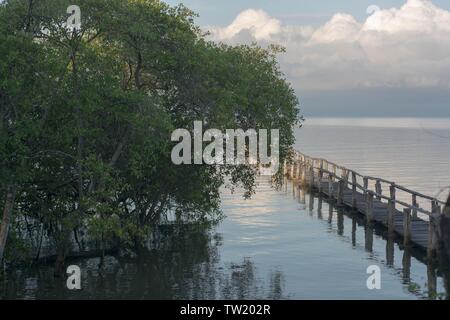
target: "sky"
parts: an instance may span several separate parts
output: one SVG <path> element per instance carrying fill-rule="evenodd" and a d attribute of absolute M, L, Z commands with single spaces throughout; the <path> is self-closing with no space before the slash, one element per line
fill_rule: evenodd
<path fill-rule="evenodd" d="M 228 0 L 166 0 L 170 4 L 176 4 L 181 2 L 199 14 L 196 21 L 202 28 L 211 32 L 211 40 L 234 44 L 257 42 L 263 46 L 273 43 L 286 47 L 286 53 L 279 56 L 280 67 L 298 95 L 304 116 L 365 116 L 450 117 L 450 0 L 284 0 Z"/>

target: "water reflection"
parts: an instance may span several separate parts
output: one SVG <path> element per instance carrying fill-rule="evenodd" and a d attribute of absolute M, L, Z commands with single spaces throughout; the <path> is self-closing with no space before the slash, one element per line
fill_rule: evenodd
<path fill-rule="evenodd" d="M 64 280 L 54 279 L 52 267 L 27 268 L 8 271 L 1 287 L 1 298 L 6 299 L 89 299 L 93 298 L 98 299 L 251 299 L 258 298 L 283 299 L 283 275 L 279 270 L 268 273 L 269 283 L 266 288 L 251 260 L 247 258 L 242 261 L 223 266 L 219 262 L 219 251 L 222 241 L 220 235 L 207 228 L 200 226 L 166 225 L 159 228 L 149 249 L 136 256 L 107 256 L 101 268 L 99 258 L 73 262 L 79 265 L 82 271 L 82 291 L 67 291 Z"/>
<path fill-rule="evenodd" d="M 273 189 L 267 181 L 261 181 L 256 196 L 246 202 L 237 194 L 223 193 L 223 210 L 226 218 L 219 226 L 211 228 L 199 225 L 162 225 L 154 234 L 146 252 L 139 255 L 125 254 L 118 256 L 108 256 L 100 269 L 100 258 L 75 261 L 82 269 L 82 291 L 73 292 L 66 290 L 64 281 L 55 279 L 51 267 L 41 266 L 37 268 L 17 268 L 6 273 L 6 281 L 0 281 L 0 297 L 5 298 L 45 299 L 50 298 L 71 299 L 75 298 L 88 299 L 272 299 L 425 299 L 444 298 L 450 273 L 438 263 L 432 263 L 426 260 L 426 252 L 408 247 L 377 224 L 367 222 L 363 216 L 336 206 L 334 202 L 291 184 L 278 191 Z M 382 290 L 367 290 L 367 267 L 374 264 L 382 269 Z"/>
<path fill-rule="evenodd" d="M 374 253 L 374 236 L 379 236 L 385 243 L 385 257 L 384 264 L 388 267 L 401 272 L 402 282 L 408 291 L 420 298 L 437 299 L 450 299 L 447 280 L 450 275 L 449 269 L 445 262 L 441 262 L 439 268 L 435 260 L 428 261 L 424 250 L 416 248 L 404 247 L 402 241 L 393 234 L 388 232 L 384 227 L 376 223 L 367 221 L 363 216 L 337 205 L 333 199 L 327 199 L 326 202 L 329 207 L 328 223 L 332 230 L 333 218 L 333 213 L 337 212 L 336 223 L 336 234 L 344 239 L 344 216 L 351 220 L 351 243 L 353 247 L 357 247 L 356 232 L 357 234 L 358 217 L 364 230 L 364 247 L 366 252 L 370 253 L 372 259 L 378 260 Z M 412 255 L 426 266 L 426 281 L 422 287 L 411 279 L 411 265 Z M 317 199 L 317 208 L 318 218 L 320 219 L 323 203 L 323 197 L 319 194 L 310 193 L 309 210 L 314 210 L 315 196 Z M 402 265 L 400 269 L 395 266 L 395 244 L 398 243 L 398 250 L 402 250 Z M 442 276 L 439 280 L 443 283 L 438 287 L 438 274 Z M 300 189 L 300 185 L 294 187 Z"/>

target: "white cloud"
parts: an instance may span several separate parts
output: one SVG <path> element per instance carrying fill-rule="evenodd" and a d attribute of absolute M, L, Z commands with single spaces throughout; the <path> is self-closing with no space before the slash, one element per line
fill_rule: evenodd
<path fill-rule="evenodd" d="M 230 25 L 225 28 L 212 28 L 212 31 L 218 40 L 226 40 L 234 37 L 240 34 L 242 31 L 247 32 L 256 40 L 268 39 L 273 34 L 278 34 L 281 30 L 280 22 L 276 19 L 270 17 L 267 13 L 262 10 L 257 10 L 249 9 L 240 13 Z"/>
<path fill-rule="evenodd" d="M 298 25 L 286 25 L 261 10 L 250 9 L 240 13 L 231 24 L 224 28 L 209 28 L 214 40 L 236 44 L 256 41 L 262 45 L 273 43 L 281 44 L 287 48 L 287 53 L 280 57 L 282 67 L 295 88 L 305 90 L 371 87 L 410 88 L 450 88 L 450 12 L 437 7 L 430 0 L 408 0 L 401 8 L 383 9 L 374 13 L 363 22 L 359 22 L 349 14 L 337 13 L 325 24 L 317 28 Z"/>
<path fill-rule="evenodd" d="M 446 32 L 450 31 L 450 12 L 439 8 L 433 5 L 431 1 L 427 0 L 409 0 L 406 4 L 399 9 L 394 8 L 386 10 L 381 10 L 375 13 L 367 19 L 364 25 L 363 31 L 377 31 L 391 33 L 407 32 L 424 33 L 432 33 L 435 31 L 441 31 Z"/>
<path fill-rule="evenodd" d="M 325 25 L 317 29 L 312 35 L 311 40 L 317 43 L 324 43 L 339 42 L 348 43 L 356 41 L 358 38 L 359 33 L 361 29 L 361 25 L 356 21 L 354 17 L 348 14 L 344 14 L 338 13 L 333 16 Z"/>

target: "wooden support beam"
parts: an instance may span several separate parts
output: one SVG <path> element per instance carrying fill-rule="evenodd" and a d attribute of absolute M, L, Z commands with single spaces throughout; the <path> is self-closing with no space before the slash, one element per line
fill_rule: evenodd
<path fill-rule="evenodd" d="M 368 178 L 366 177 L 363 178 L 364 188 L 364 195 L 367 196 L 368 190 Z"/>
<path fill-rule="evenodd" d="M 321 186 L 323 178 L 323 170 L 324 162 L 322 158 L 320 161 L 320 166 L 318 176 L 318 187 L 319 193 L 322 192 L 322 188 Z"/>
<path fill-rule="evenodd" d="M 394 231 L 394 219 L 396 208 L 396 202 L 395 204 L 396 196 L 396 190 L 395 185 L 391 185 L 390 188 L 390 199 L 388 203 L 388 212 L 387 219 L 386 223 L 388 227 L 388 232 L 392 234 Z"/>
<path fill-rule="evenodd" d="M 412 196 L 412 204 L 411 202 L 412 207 L 415 207 L 412 210 L 412 214 L 413 218 L 417 218 L 417 210 L 416 208 L 418 207 L 417 196 L 418 195 L 414 194 Z"/>
<path fill-rule="evenodd" d="M 411 241 L 411 209 L 407 208 L 406 207 L 403 211 L 404 216 L 403 223 L 403 231 L 404 235 L 403 236 L 404 242 L 404 246 L 409 246 Z"/>
<path fill-rule="evenodd" d="M 302 172 L 302 183 L 304 184 L 306 183 L 307 175 L 307 163 L 305 162 L 303 163 Z"/>
<path fill-rule="evenodd" d="M 445 260 L 450 262 L 450 193 L 448 198 L 442 210 L 442 214 L 439 217 L 439 222 L 437 226 L 438 232 L 438 240 L 440 244 L 440 251 L 439 255 L 441 260 Z M 445 277 L 447 279 L 446 283 L 450 284 L 450 270 L 449 275 Z M 440 206 L 439 209 L 435 209 L 440 212 Z M 450 293 L 448 295 L 450 298 Z"/>
<path fill-rule="evenodd" d="M 356 245 L 356 235 L 357 225 L 357 221 L 355 217 L 353 217 L 352 220 L 352 246 L 355 247 Z"/>
<path fill-rule="evenodd" d="M 342 169 L 342 177 L 344 181 L 344 186 L 347 187 L 348 187 L 349 175 L 349 171 L 346 169 Z"/>
<path fill-rule="evenodd" d="M 406 247 L 403 252 L 402 262 L 402 266 L 403 280 L 408 283 L 410 281 L 411 273 L 411 253 L 410 248 Z"/>
<path fill-rule="evenodd" d="M 366 221 L 365 232 L 365 250 L 368 252 L 373 252 L 373 223 L 369 222 L 371 221 Z"/>
<path fill-rule="evenodd" d="M 439 225 L 441 212 L 440 207 L 436 201 L 432 201 L 432 215 L 429 216 L 428 242 L 427 252 L 427 256 L 430 261 L 434 259 L 436 255 L 438 246 L 438 239 Z"/>
<path fill-rule="evenodd" d="M 355 172 L 353 170 L 352 172 L 352 207 L 355 208 L 357 207 L 357 198 L 356 200 L 357 192 L 357 177 Z"/>
<path fill-rule="evenodd" d="M 387 266 L 393 266 L 394 264 L 394 252 L 395 252 L 394 248 L 395 248 L 394 242 L 394 238 L 392 235 L 388 237 L 386 243 L 386 262 Z"/>
<path fill-rule="evenodd" d="M 294 172 L 295 162 L 295 158 L 292 163 L 291 161 L 290 168 L 290 176 L 292 180 L 294 177 Z"/>
<path fill-rule="evenodd" d="M 311 191 L 309 194 L 309 211 L 311 215 L 313 214 L 314 206 L 314 195 Z"/>
<path fill-rule="evenodd" d="M 323 200 L 321 194 L 318 194 L 318 207 L 317 212 L 319 220 L 320 219 L 322 219 L 322 206 Z"/>
<path fill-rule="evenodd" d="M 324 162 L 322 158 L 320 161 L 319 179 L 319 181 L 321 181 L 323 177 Z"/>
<path fill-rule="evenodd" d="M 373 219 L 373 211 L 374 193 L 371 191 L 367 192 L 366 201 L 367 208 L 365 209 L 367 210 L 366 215 L 367 221 L 372 221 Z"/>
<path fill-rule="evenodd" d="M 328 188 L 329 198 L 333 198 L 333 180 L 332 182 L 331 177 L 328 181 Z"/>
<path fill-rule="evenodd" d="M 381 200 L 382 190 L 381 183 L 380 179 L 377 179 L 376 182 L 375 188 L 377 195 L 377 199 L 380 200 Z"/>
<path fill-rule="evenodd" d="M 339 180 L 338 184 L 337 197 L 337 203 L 338 205 L 342 205 L 343 203 L 344 190 L 345 186 L 344 180 Z"/>

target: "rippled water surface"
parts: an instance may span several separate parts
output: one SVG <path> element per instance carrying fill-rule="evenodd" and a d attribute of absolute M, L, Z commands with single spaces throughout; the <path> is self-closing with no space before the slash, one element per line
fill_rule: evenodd
<path fill-rule="evenodd" d="M 338 210 L 316 195 L 304 190 L 298 190 L 287 182 L 280 191 L 273 189 L 265 179 L 260 178 L 257 193 L 249 200 L 244 200 L 241 193 L 222 189 L 222 208 L 226 218 L 216 227 L 208 230 L 198 226 L 165 226 L 161 228 L 153 250 L 138 258 L 107 258 L 105 267 L 99 275 L 98 267 L 99 259 L 89 259 L 76 262 L 82 269 L 82 291 L 69 293 L 61 280 L 54 281 L 50 268 L 19 270 L 9 273 L 7 283 L 1 289 L 2 298 L 72 298 L 217 299 L 418 299 L 443 297 L 445 292 L 443 276 L 433 265 L 424 264 L 424 253 L 417 250 L 404 250 L 397 239 L 385 240 L 385 231 L 377 227 L 366 227 L 362 217 Z M 311 156 L 323 157 L 366 174 L 390 179 L 418 191 L 432 195 L 438 194 L 439 190 L 450 183 L 450 120 L 382 119 L 310 119 L 296 133 L 297 138 L 296 147 Z M 381 269 L 381 290 L 368 290 L 366 268 L 375 264 Z"/>

